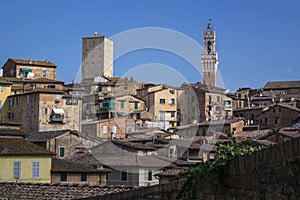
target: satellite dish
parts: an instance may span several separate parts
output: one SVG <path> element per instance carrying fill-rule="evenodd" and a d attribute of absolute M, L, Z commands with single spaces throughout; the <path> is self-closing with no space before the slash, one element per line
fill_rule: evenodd
<path fill-rule="evenodd" d="M 97 35 L 99 33 L 95 32 L 94 31 L 94 35 Z"/>

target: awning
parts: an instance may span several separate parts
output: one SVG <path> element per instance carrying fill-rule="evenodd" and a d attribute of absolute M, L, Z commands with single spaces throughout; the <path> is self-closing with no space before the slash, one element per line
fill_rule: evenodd
<path fill-rule="evenodd" d="M 65 113 L 63 109 L 54 108 L 52 109 L 54 114 L 59 114 L 64 115 Z"/>
<path fill-rule="evenodd" d="M 29 68 L 21 68 L 20 70 L 23 72 L 31 72 L 33 71 Z"/>

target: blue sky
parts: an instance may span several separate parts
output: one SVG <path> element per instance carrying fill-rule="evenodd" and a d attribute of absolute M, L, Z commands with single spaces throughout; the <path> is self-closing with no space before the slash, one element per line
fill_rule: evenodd
<path fill-rule="evenodd" d="M 78 0 L 67 1 L 55 0 L 50 1 L 28 0 L 0 0 L 0 64 L 4 64 L 9 57 L 32 59 L 47 59 L 58 65 L 57 72 L 57 79 L 62 80 L 68 83 L 74 80 L 81 63 L 81 37 L 92 35 L 95 31 L 99 34 L 109 37 L 124 31 L 136 28 L 149 27 L 160 27 L 174 30 L 184 34 L 202 45 L 203 41 L 203 32 L 209 17 L 213 18 L 213 22 L 217 35 L 217 51 L 219 55 L 219 71 L 222 76 L 225 87 L 233 91 L 241 87 L 249 87 L 258 88 L 263 86 L 268 81 L 299 80 L 300 70 L 300 1 L 296 0 L 279 1 L 275 0 L 250 0 L 207 1 L 197 0 L 192 1 L 160 0 L 143 1 L 139 0 L 124 1 Z M 135 51 L 121 57 L 115 61 L 114 76 L 122 76 L 136 66 L 144 66 L 148 63 L 157 63 L 173 68 L 192 82 L 202 81 L 201 77 L 195 71 L 186 60 L 167 52 L 148 49 L 143 51 Z M 159 73 L 154 70 L 154 74 L 160 74 L 166 81 L 170 77 L 165 72 Z"/>

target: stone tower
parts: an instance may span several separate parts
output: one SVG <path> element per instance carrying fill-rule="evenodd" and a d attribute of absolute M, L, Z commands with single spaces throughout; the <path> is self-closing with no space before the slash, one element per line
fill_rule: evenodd
<path fill-rule="evenodd" d="M 205 85 L 209 85 L 216 86 L 216 74 L 218 66 L 218 55 L 215 48 L 216 42 L 216 33 L 211 24 L 209 22 L 204 32 L 204 50 L 201 57 L 201 61 L 203 73 L 203 81 Z"/>
<path fill-rule="evenodd" d="M 93 82 L 94 78 L 97 77 L 102 76 L 109 77 L 113 77 L 113 41 L 103 36 L 102 36 L 95 34 L 94 36 L 84 37 L 82 40 L 82 82 Z"/>

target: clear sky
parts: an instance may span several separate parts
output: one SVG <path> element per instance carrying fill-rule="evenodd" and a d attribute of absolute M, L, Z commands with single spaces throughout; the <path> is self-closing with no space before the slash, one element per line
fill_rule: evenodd
<path fill-rule="evenodd" d="M 203 45 L 203 30 L 208 22 L 208 18 L 213 18 L 213 22 L 217 35 L 217 51 L 219 55 L 219 71 L 224 81 L 225 87 L 233 91 L 241 87 L 249 87 L 258 88 L 263 86 L 267 81 L 300 80 L 300 0 L 294 0 L 236 0 L 216 1 L 188 0 L 184 1 L 168 0 L 118 0 L 108 0 L 104 1 L 98 0 L 74 0 L 70 1 L 54 0 L 0 0 L 0 64 L 4 64 L 9 57 L 49 60 L 57 64 L 57 79 L 70 83 L 74 80 L 81 63 L 81 37 L 92 35 L 96 32 L 101 35 L 110 37 L 121 32 L 135 28 L 150 27 L 160 27 L 174 30 L 184 34 Z M 114 76 L 120 76 L 136 66 L 151 63 L 157 63 L 175 68 L 179 71 L 189 68 L 189 63 L 163 51 L 153 50 L 132 52 L 115 61 Z M 186 75 L 191 82 L 202 81 L 202 78 L 191 70 L 186 70 Z"/>

